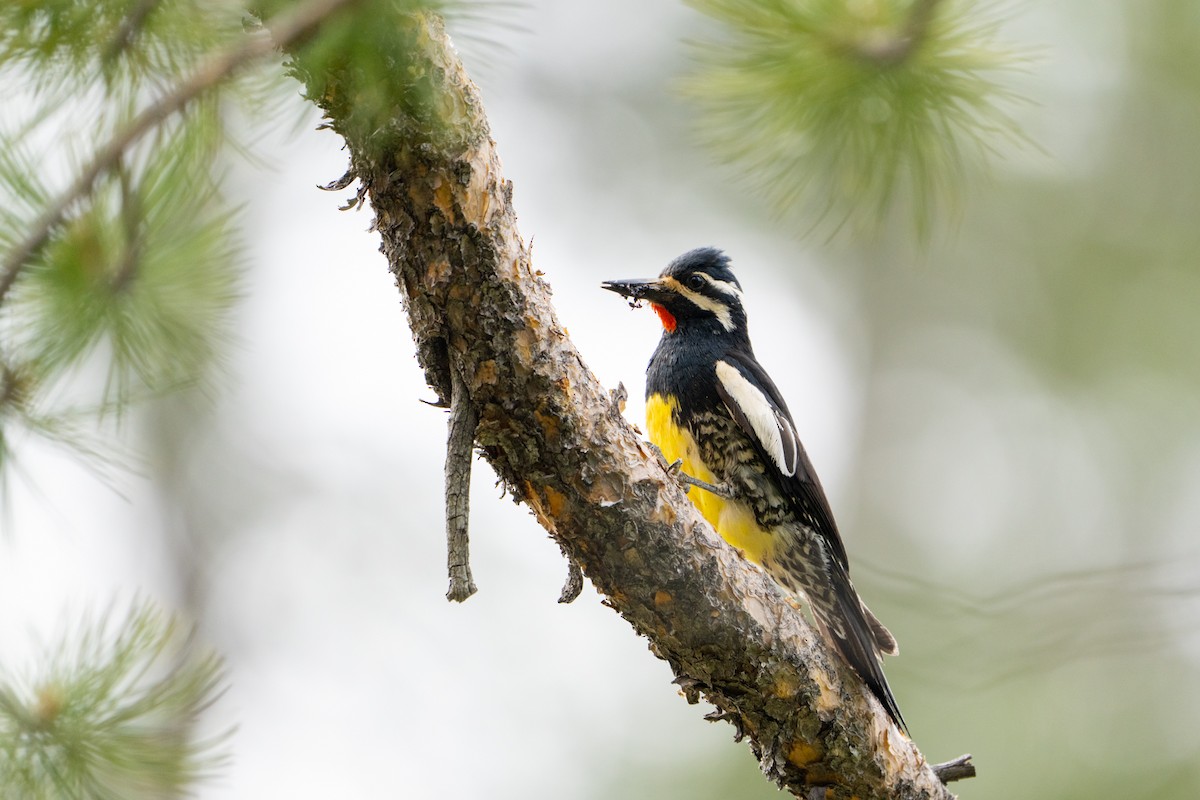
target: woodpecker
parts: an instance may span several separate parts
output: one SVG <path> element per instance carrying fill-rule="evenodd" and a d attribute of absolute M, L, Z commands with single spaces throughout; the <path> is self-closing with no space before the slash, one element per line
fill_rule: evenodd
<path fill-rule="evenodd" d="M 716 531 L 745 557 L 761 566 L 786 592 L 806 598 L 820 632 L 865 683 L 898 727 L 908 732 L 883 671 L 880 656 L 898 654 L 897 641 L 861 600 L 850 580 L 847 555 L 822 486 L 799 439 L 790 412 L 771 378 L 757 361 L 750 342 L 741 286 L 732 271 L 729 258 L 720 250 L 701 247 L 673 260 L 656 280 L 613 280 L 601 286 L 629 298 L 634 307 L 647 300 L 663 324 L 663 334 L 647 368 L 646 409 L 649 438 L 680 471 L 680 480 L 692 485 L 689 497 Z"/>

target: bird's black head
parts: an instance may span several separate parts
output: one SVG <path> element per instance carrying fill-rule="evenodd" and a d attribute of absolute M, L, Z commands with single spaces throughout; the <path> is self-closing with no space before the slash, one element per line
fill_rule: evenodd
<path fill-rule="evenodd" d="M 744 334 L 746 323 L 741 287 L 730 266 L 729 258 L 720 250 L 713 248 L 699 248 L 683 254 L 670 263 L 656 280 L 622 280 L 606 282 L 603 287 L 629 298 L 636 304 L 643 300 L 650 302 L 668 333 L 700 329 L 719 334 Z"/>

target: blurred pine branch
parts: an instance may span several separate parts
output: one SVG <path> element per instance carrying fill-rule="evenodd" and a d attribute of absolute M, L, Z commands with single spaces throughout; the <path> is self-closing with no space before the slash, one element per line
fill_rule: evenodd
<path fill-rule="evenodd" d="M 762 193 L 780 212 L 799 212 L 809 226 L 852 224 L 854 230 L 878 231 L 896 208 L 903 209 L 920 235 L 926 237 L 938 216 L 952 209 L 973 166 L 984 162 L 1002 143 L 1026 140 L 1007 109 L 1019 99 L 1002 83 L 1005 74 L 1023 67 L 1028 57 L 998 41 L 999 13 L 971 0 L 689 0 L 689 4 L 718 22 L 717 32 L 692 46 L 697 65 L 684 87 L 698 107 L 697 130 L 718 156 L 735 167 L 751 190 Z"/>
<path fill-rule="evenodd" d="M 310 36 L 334 14 L 359 0 L 317 0 L 272 4 L 271 35 L 244 26 L 249 14 L 243 4 L 172 0 L 105 3 L 62 0 L 49 3 L 16 2 L 0 8 L 0 72 L 28 83 L 25 108 L 0 131 L 0 365 L 4 378 L 0 395 L 0 472 L 11 467 L 16 431 L 44 436 L 87 453 L 93 445 L 70 433 L 79 430 L 77 408 L 89 404 L 99 416 L 122 413 L 134 398 L 206 382 L 226 345 L 228 314 L 238 295 L 239 257 L 234 215 L 220 190 L 221 163 L 232 143 L 225 108 L 231 98 L 270 112 L 252 66 L 277 60 L 277 45 Z M 91 402 L 63 404 L 86 365 L 107 363 L 103 391 Z M 81 128 L 72 117 L 87 115 Z"/>
<path fill-rule="evenodd" d="M 5 797 L 33 800 L 68 798 L 115 798 L 131 800 L 179 796 L 224 761 L 220 749 L 230 732 L 205 737 L 196 730 L 199 716 L 221 695 L 222 663 L 214 653 L 198 646 L 193 633 L 146 601 L 137 601 L 121 620 L 112 610 L 84 622 L 70 642 L 59 647 L 34 674 L 20 677 L 10 674 L 0 677 L 0 789 Z"/>
<path fill-rule="evenodd" d="M 189 386 L 205 387 L 229 342 L 229 315 L 240 291 L 238 215 L 222 191 L 223 159 L 240 148 L 231 131 L 229 108 L 247 108 L 253 125 L 278 125 L 279 47 L 307 45 L 309 54 L 324 54 L 354 76 L 359 95 L 388 80 L 397 65 L 416 51 L 404 25 L 388 24 L 416 11 L 450 5 L 434 0 L 267 0 L 252 6 L 239 0 L 17 0 L 0 4 L 0 77 L 18 89 L 0 123 L 0 513 L 9 514 L 7 484 L 23 445 L 32 437 L 69 447 L 86 463 L 114 464 L 114 447 L 98 441 L 93 429 L 126 412 L 137 399 Z M 221 662 L 165 615 L 142 601 L 119 624 L 107 614 L 90 622 L 32 678 L 0 677 L 0 797 L 158 798 L 183 796 L 221 761 L 216 749 L 223 739 L 197 736 L 197 719 L 218 695 Z M 355 96 L 359 108 L 368 108 L 370 97 Z"/>

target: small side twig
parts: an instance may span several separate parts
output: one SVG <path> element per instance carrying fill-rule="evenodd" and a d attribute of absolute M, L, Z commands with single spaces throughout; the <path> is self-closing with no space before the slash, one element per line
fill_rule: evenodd
<path fill-rule="evenodd" d="M 359 177 L 355 168 L 352 163 L 341 177 L 325 184 L 318 184 L 318 188 L 324 191 L 339 191 L 349 187 Z M 367 195 L 367 188 L 365 183 L 361 183 L 354 197 L 347 200 L 343 205 L 339 206 L 339 210 L 361 209 L 365 202 Z"/>
<path fill-rule="evenodd" d="M 976 768 L 971 762 L 972 754 L 966 754 L 952 760 L 930 766 L 943 784 L 959 780 L 976 777 Z"/>
<path fill-rule="evenodd" d="M 624 413 L 628 396 L 628 392 L 623 382 L 619 382 L 616 388 L 609 391 L 610 403 L 610 411 L 614 417 L 620 417 Z"/>
<path fill-rule="evenodd" d="M 581 569 L 579 565 L 574 559 L 567 555 L 568 565 L 568 575 L 558 599 L 558 603 L 572 603 L 580 594 L 583 587 L 583 578 Z"/>
<path fill-rule="evenodd" d="M 447 599 L 456 602 L 463 602 L 477 591 L 470 569 L 468 537 L 470 476 L 477 417 L 477 413 L 471 401 L 462 376 L 456 366 L 450 365 L 451 393 L 445 473 L 445 503 L 449 584 Z"/>

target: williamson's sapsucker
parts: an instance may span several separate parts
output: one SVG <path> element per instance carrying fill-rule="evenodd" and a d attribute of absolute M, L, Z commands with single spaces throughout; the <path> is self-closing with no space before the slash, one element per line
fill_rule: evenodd
<path fill-rule="evenodd" d="M 664 332 L 647 370 L 647 433 L 669 462 L 680 462 L 681 478 L 695 485 L 688 496 L 719 534 L 748 558 L 759 565 L 788 592 L 806 598 L 821 632 L 866 684 L 901 730 L 906 726 L 883 672 L 880 655 L 898 653 L 896 640 L 863 603 L 849 579 L 847 555 L 823 489 L 797 435 L 793 420 L 776 386 L 755 358 L 748 334 L 741 287 L 722 251 L 706 247 L 688 252 L 672 262 L 656 280 L 617 280 L 603 286 L 635 301 L 648 301 L 663 323 Z"/>

